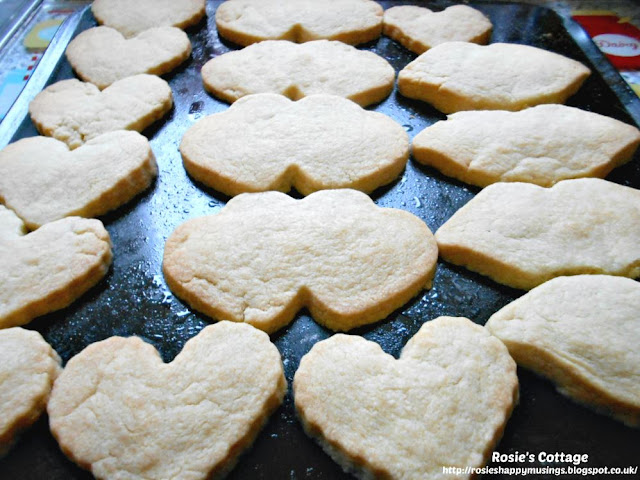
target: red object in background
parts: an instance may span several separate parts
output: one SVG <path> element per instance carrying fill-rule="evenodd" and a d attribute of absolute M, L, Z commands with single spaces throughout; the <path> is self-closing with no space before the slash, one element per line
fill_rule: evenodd
<path fill-rule="evenodd" d="M 622 20 L 613 13 L 605 12 L 582 13 L 577 12 L 572 16 L 588 33 L 599 48 L 604 52 L 615 67 L 624 70 L 640 70 L 640 29 L 624 20 Z"/>

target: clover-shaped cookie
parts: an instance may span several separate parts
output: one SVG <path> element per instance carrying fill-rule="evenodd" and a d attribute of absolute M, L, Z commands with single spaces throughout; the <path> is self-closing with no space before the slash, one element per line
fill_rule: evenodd
<path fill-rule="evenodd" d="M 384 353 L 378 344 L 356 336 L 339 334 L 315 344 L 308 354 L 303 357 L 294 378 L 295 405 L 305 428 L 342 467 L 362 478 L 382 478 L 416 480 L 455 477 L 443 474 L 443 467 L 482 467 L 500 438 L 517 400 L 518 386 L 515 364 L 504 345 L 483 328 L 464 318 L 441 317 L 425 324 L 405 346 L 399 359 Z M 456 478 L 472 478 L 468 475 Z"/>
<path fill-rule="evenodd" d="M 305 195 L 321 189 L 352 188 L 368 192 L 395 179 L 405 166 L 409 153 L 408 136 L 402 127 L 390 118 L 380 113 L 366 111 L 354 103 L 341 97 L 328 95 L 313 95 L 294 102 L 281 95 L 271 94 L 258 94 L 244 97 L 233 104 L 227 111 L 209 116 L 200 120 L 185 133 L 180 146 L 185 168 L 197 180 L 228 195 L 269 190 L 287 191 L 293 187 Z"/>
<path fill-rule="evenodd" d="M 489 186 L 453 215 L 436 233 L 440 254 L 445 260 L 490 277 L 496 281 L 516 288 L 530 289 L 556 276 L 601 273 L 637 278 L 640 273 L 640 191 L 600 179 L 574 179 L 561 181 L 551 188 L 544 188 L 528 183 L 497 183 Z"/>
<path fill-rule="evenodd" d="M 263 41 L 238 51 L 229 52 L 209 60 L 202 68 L 202 75 L 205 87 L 208 91 L 226 101 L 233 102 L 246 95 L 257 93 L 278 93 L 295 100 L 313 94 L 331 94 L 345 97 L 363 106 L 381 101 L 391 93 L 395 77 L 395 70 L 386 60 L 372 52 L 360 50 L 338 41 L 320 40 L 299 44 L 283 40 Z"/>
<path fill-rule="evenodd" d="M 99 220 L 71 217 L 46 224 L 37 230 L 25 235 L 23 224 L 13 212 L 0 205 L 0 286 L 0 328 L 22 325 L 40 315 L 66 307 L 99 281 L 106 274 L 112 258 L 109 235 Z"/>
<path fill-rule="evenodd" d="M 40 416 L 45 409 L 53 383 L 60 370 L 60 360 L 57 354 L 39 333 L 16 327 L 0 330 L 0 458 L 4 455 L 15 441 L 18 434 L 33 424 Z"/>
<path fill-rule="evenodd" d="M 406 48 L 416 53 L 421 54 L 433 47 L 445 42 L 458 41 L 486 44 L 491 34 L 492 24 L 490 20 L 477 10 L 465 5 L 457 5 L 451 6 L 439 12 L 435 12 L 423 7 L 407 5 L 388 8 L 384 13 L 383 33 L 402 44 Z"/>
<path fill-rule="evenodd" d="M 221 36 L 241 45 L 246 45 L 265 40 L 285 40 L 300 42 L 322 39 L 336 40 L 353 45 L 377 39 L 381 35 L 383 10 L 381 6 L 372 0 L 331 0 L 327 1 L 307 0 L 229 0 L 222 3 L 216 11 L 216 23 L 218 31 Z"/>
<path fill-rule="evenodd" d="M 282 401 L 286 386 L 280 354 L 267 335 L 247 325 L 222 322 L 207 327 L 187 343 L 181 353 L 170 364 L 165 364 L 152 346 L 135 337 L 128 338 L 114 337 L 91 345 L 69 361 L 64 371 L 55 383 L 48 406 L 51 430 L 65 455 L 100 479 L 188 479 L 195 480 L 221 477 L 232 468 L 239 454 L 250 445 L 270 415 Z"/>
<path fill-rule="evenodd" d="M 315 320 L 333 330 L 346 330 L 382 319 L 432 283 L 437 259 L 437 249 L 432 234 L 422 220 L 405 211 L 377 207 L 366 194 L 352 190 L 321 190 L 299 201 L 279 192 L 243 194 L 233 198 L 220 213 L 190 220 L 179 226 L 168 239 L 165 248 L 163 270 L 170 289 L 194 308 L 214 318 L 249 323 L 269 333 L 286 325 L 302 307 L 307 307 Z"/>
<path fill-rule="evenodd" d="M 172 92 L 166 81 L 154 75 L 140 74 L 117 81 L 101 92 L 94 84 L 81 82 L 76 79 L 64 80 L 51 85 L 38 94 L 29 105 L 31 120 L 41 134 L 53 137 L 68 144 L 70 148 L 76 148 L 86 141 L 106 132 L 117 130 L 130 130 L 141 131 L 164 116 L 172 107 Z"/>
<path fill-rule="evenodd" d="M 97 137 L 75 150 L 69 151 L 65 144 L 54 139 L 40 136 L 26 138 L 9 145 L 0 152 L 0 200 L 18 214 L 30 229 L 34 229 L 46 223 L 68 216 L 92 217 L 101 215 L 126 203 L 149 186 L 157 174 L 156 162 L 147 139 L 137 132 L 115 131 Z"/>
<path fill-rule="evenodd" d="M 415 136 L 412 147 L 413 158 L 418 162 L 435 167 L 443 173 L 468 183 L 483 187 L 499 181 L 517 181 L 533 183 L 543 186 L 550 186 L 564 179 L 587 177 L 604 177 L 614 168 L 629 161 L 640 143 L 640 130 L 633 126 L 611 118 L 563 105 L 541 105 L 517 112 L 501 111 L 474 111 L 460 112 L 450 115 L 446 121 L 437 122 Z"/>
<path fill-rule="evenodd" d="M 191 52 L 191 44 L 185 32 L 175 27 L 158 27 L 149 29 L 127 40 L 118 30 L 101 26 L 83 31 L 69 43 L 66 52 L 67 59 L 78 76 L 83 80 L 94 84 L 100 89 L 104 89 L 113 83 L 127 77 L 144 73 L 160 75 L 170 72 L 188 58 Z"/>
<path fill-rule="evenodd" d="M 640 353 L 637 348 L 640 343 L 640 283 L 627 278 L 604 275 L 579 275 L 555 278 L 534 289 L 503 308 L 490 318 L 486 326 L 491 333 L 502 340 L 517 363 L 551 379 L 562 393 L 632 426 L 640 427 Z"/>
<path fill-rule="evenodd" d="M 407 65 L 398 75 L 398 89 L 402 95 L 428 102 L 444 113 L 451 113 L 462 110 L 518 110 L 543 103 L 562 103 L 575 93 L 590 74 L 590 70 L 579 62 L 555 53 L 527 45 L 500 43 L 483 46 L 465 42 L 447 42 L 432 48 Z"/>
<path fill-rule="evenodd" d="M 94 16 L 99 23 L 117 30 L 127 37 L 132 37 L 150 28 L 166 26 L 176 27 L 181 29 L 198 23 L 205 16 L 205 0 L 94 0 L 91 9 Z"/>

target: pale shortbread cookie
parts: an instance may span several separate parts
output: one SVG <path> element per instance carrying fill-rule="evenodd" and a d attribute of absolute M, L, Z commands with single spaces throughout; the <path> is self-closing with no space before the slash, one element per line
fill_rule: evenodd
<path fill-rule="evenodd" d="M 382 31 L 383 8 L 372 0 L 229 0 L 222 3 L 218 8 L 215 15 L 218 32 L 221 36 L 238 44 L 246 45 L 265 40 L 287 40 L 300 43 L 320 39 L 335 40 L 354 45 L 378 39 Z"/>
<path fill-rule="evenodd" d="M 560 277 L 547 282 L 506 306 L 492 316 L 486 325 L 490 332 L 502 340 L 517 363 L 551 379 L 560 392 L 603 413 L 610 415 L 632 426 L 640 426 L 640 322 L 640 283 L 626 278 L 602 275 L 581 275 L 572 277 Z"/>
<path fill-rule="evenodd" d="M 227 111 L 209 116 L 199 121 L 184 134 L 180 147 L 185 167 L 193 178 L 227 195 L 236 195 L 240 193 L 272 190 L 287 191 L 293 187 L 305 195 L 321 189 L 352 188 L 367 192 L 391 182 L 402 172 L 409 155 L 409 137 L 402 127 L 386 115 L 367 111 L 352 102 L 341 97 L 329 95 L 313 95 L 294 102 L 278 94 L 258 94 L 244 97 L 232 105 Z"/>
<path fill-rule="evenodd" d="M 484 44 L 488 43 L 493 27 L 491 21 L 479 11 L 466 5 L 455 5 L 437 13 L 423 7 L 406 5 L 393 7 L 384 12 L 383 33 L 397 41 L 406 48 L 416 53 L 421 54 L 433 47 L 442 43 L 454 41 L 460 41 Z"/>
<path fill-rule="evenodd" d="M 0 152 L 0 200 L 22 218 L 29 229 L 35 229 L 46 223 L 68 216 L 92 217 L 101 215 L 126 203 L 149 186 L 157 174 L 156 162 L 148 140 L 137 132 L 115 131 L 98 136 L 77 149 L 70 152 L 65 144 L 54 139 L 40 136 L 23 139 L 9 145 Z"/>
<path fill-rule="evenodd" d="M 331 94 L 345 97 L 363 106 L 381 101 L 392 92 L 395 76 L 395 70 L 386 60 L 372 52 L 360 50 L 338 41 L 321 40 L 298 44 L 282 40 L 260 42 L 238 51 L 227 53 L 209 60 L 202 68 L 202 77 L 207 90 L 226 101 L 232 102 L 246 95 L 256 93 L 278 93 L 295 100 L 314 94 Z"/>
<path fill-rule="evenodd" d="M 83 31 L 69 43 L 66 52 L 66 57 L 77 75 L 83 80 L 94 84 L 100 89 L 104 89 L 113 83 L 127 77 L 144 73 L 161 75 L 169 72 L 185 61 L 191 55 L 191 44 L 185 32 L 175 27 L 158 27 L 147 30 L 130 39 L 126 39 L 116 29 L 100 26 Z"/>
<path fill-rule="evenodd" d="M 107 273 L 112 257 L 109 235 L 100 220 L 70 217 L 47 224 L 35 231 L 25 235 L 24 225 L 13 212 L 0 205 L 0 286 L 0 328 L 22 325 L 43 314 L 66 307 L 99 281 Z"/>
<path fill-rule="evenodd" d="M 0 330 L 0 457 L 6 453 L 16 440 L 16 436 L 34 423 L 44 411 L 54 381 L 60 370 L 60 360 L 57 354 L 39 333 L 17 327 Z"/>
<path fill-rule="evenodd" d="M 307 433 L 318 440 L 328 454 L 346 470 L 363 479 L 380 478 L 411 480 L 453 478 L 443 473 L 443 467 L 480 467 L 485 464 L 500 438 L 518 398 L 518 383 L 515 364 L 504 345 L 480 326 L 465 318 L 441 317 L 424 324 L 418 332 L 405 346 L 398 360 L 382 351 L 378 344 L 359 337 L 339 334 L 315 344 L 308 354 L 303 357 L 294 378 L 294 394 L 296 408 Z M 456 478 L 473 478 L 471 473 Z"/>
<path fill-rule="evenodd" d="M 580 63 L 561 55 L 526 45 L 499 43 L 484 46 L 463 42 L 448 42 L 434 47 L 406 66 L 398 75 L 398 88 L 402 95 L 428 102 L 445 114 L 463 110 L 491 110 L 500 109 L 513 111 L 544 103 L 562 103 L 577 91 L 591 71 Z"/>
<path fill-rule="evenodd" d="M 95 85 L 74 79 L 60 81 L 46 88 L 36 96 L 29 106 L 31 120 L 41 134 L 53 137 L 68 144 L 70 148 L 76 148 L 88 140 L 107 132 L 117 130 L 130 130 L 141 131 L 164 116 L 172 107 L 172 92 L 167 82 L 154 75 L 140 74 L 117 81 L 101 92 Z"/>
<path fill-rule="evenodd" d="M 556 276 L 601 273 L 637 278 L 640 273 L 640 191 L 600 179 L 577 179 L 561 181 L 551 188 L 543 188 L 529 183 L 496 183 L 486 188 L 451 217 L 436 233 L 439 250 L 443 259 L 490 277 L 496 281 L 519 289 L 530 289 Z"/>
<path fill-rule="evenodd" d="M 100 479 L 196 479 L 220 478 L 233 467 L 239 454 L 251 444 L 272 412 L 281 404 L 287 386 L 279 353 L 266 334 L 247 325 L 222 322 L 207 327 L 187 343 L 180 354 L 169 364 L 164 364 L 154 347 L 135 337 L 113 337 L 91 345 L 69 361 L 64 371 L 55 383 L 48 406 L 51 430 L 65 455 Z"/>
<path fill-rule="evenodd" d="M 183 29 L 198 23 L 205 16 L 205 0 L 94 0 L 91 9 L 94 16 L 99 23 L 117 30 L 127 37 L 132 37 L 150 28 L 168 26 Z"/>
<path fill-rule="evenodd" d="M 499 181 L 534 183 L 543 186 L 550 186 L 561 180 L 584 177 L 604 177 L 613 169 L 629 161 L 640 143 L 640 131 L 635 127 L 614 119 L 575 108 L 561 105 L 541 105 L 518 112 L 498 111 L 475 111 L 461 112 L 450 115 L 446 121 L 440 121 L 420 132 L 413 140 L 413 156 L 416 161 L 436 168 L 445 174 L 471 184 L 483 187 Z"/>
<path fill-rule="evenodd" d="M 346 330 L 383 319 L 431 284 L 437 262 L 437 248 L 433 236 L 422 220 L 405 211 L 377 207 L 365 193 L 345 189 L 319 191 L 301 200 L 295 200 L 285 194 L 274 192 L 243 194 L 234 198 L 217 214 L 189 220 L 178 227 L 168 239 L 165 248 L 163 269 L 166 281 L 173 292 L 194 308 L 214 318 L 248 323 L 270 333 L 288 324 L 302 307 L 307 307 L 315 320 L 334 330 Z"/>

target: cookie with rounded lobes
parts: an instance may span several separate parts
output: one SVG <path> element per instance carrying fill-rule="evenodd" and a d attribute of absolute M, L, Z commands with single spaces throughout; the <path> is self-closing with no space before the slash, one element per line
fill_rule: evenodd
<path fill-rule="evenodd" d="M 421 220 L 406 211 L 377 207 L 366 194 L 352 190 L 321 190 L 301 200 L 295 200 L 283 193 L 273 192 L 243 194 L 233 198 L 218 214 L 192 219 L 182 224 L 170 235 L 165 246 L 163 270 L 167 283 L 173 292 L 192 307 L 213 318 L 245 322 L 268 332 L 273 332 L 289 323 L 301 308 L 307 307 L 315 320 L 332 330 L 347 330 L 383 319 L 431 284 L 436 268 L 437 248 L 431 232 Z"/>
<path fill-rule="evenodd" d="M 175 27 L 158 27 L 149 29 L 129 39 L 124 38 L 122 34 L 116 30 L 108 27 L 100 26 L 83 31 L 70 42 L 66 50 L 66 57 L 77 75 L 84 81 L 92 83 L 102 90 L 117 81 L 130 76 L 145 73 L 157 75 L 168 73 L 186 60 L 191 55 L 191 44 L 185 32 Z"/>
<path fill-rule="evenodd" d="M 402 127 L 386 115 L 365 110 L 349 100 L 334 95 L 313 95 L 294 102 L 278 94 L 256 94 L 244 97 L 236 102 L 227 111 L 202 118 L 184 134 L 180 147 L 185 167 L 191 176 L 210 187 L 229 195 L 236 195 L 240 193 L 272 190 L 287 191 L 294 187 L 305 195 L 321 189 L 352 188 L 367 192 L 392 181 L 402 172 L 409 155 L 408 136 Z"/>
<path fill-rule="evenodd" d="M 433 167 L 447 175 L 468 183 L 483 187 L 496 182 L 528 182 L 543 186 L 550 186 L 564 179 L 587 177 L 605 177 L 612 169 L 630 161 L 640 142 L 640 131 L 635 127 L 611 118 L 563 105 L 541 105 L 517 112 L 501 111 L 474 111 L 460 112 L 450 115 L 447 120 L 437 122 L 415 136 L 412 146 L 414 160 Z"/>
<path fill-rule="evenodd" d="M 314 94 L 332 94 L 347 98 L 363 106 L 381 101 L 392 92 L 395 76 L 395 70 L 386 60 L 372 52 L 360 50 L 338 41 L 319 40 L 300 44 L 282 40 L 260 42 L 238 51 L 230 52 L 211 59 L 201 68 L 205 88 L 211 93 L 231 103 L 246 95 L 257 93 L 279 93 L 293 100 Z"/>
<path fill-rule="evenodd" d="M 618 419 L 631 426 L 640 427 L 640 354 L 637 347 L 640 343 L 640 283 L 626 278 L 603 275 L 579 275 L 571 277 L 559 277 L 546 282 L 503 308 L 491 317 L 486 326 L 491 333 L 502 340 L 517 363 L 553 380 L 560 392 L 588 406 Z"/>
<path fill-rule="evenodd" d="M 136 337 L 113 337 L 91 345 L 70 360 L 54 386 L 48 406 L 51 431 L 65 454 L 78 465 L 90 471 L 98 479 L 196 479 L 220 478 L 234 466 L 239 454 L 250 446 L 270 415 L 281 403 L 287 387 L 279 352 L 266 334 L 247 325 L 222 322 L 204 328 L 198 335 L 190 340 L 171 363 L 164 364 L 155 348 Z"/>
<path fill-rule="evenodd" d="M 497 183 L 489 186 L 453 215 L 435 234 L 442 259 L 488 276 L 499 283 L 521 289 L 531 289 L 557 276 L 600 273 L 635 278 L 640 276 L 640 197 L 640 191 L 600 179 L 575 179 L 562 181 L 550 188 L 544 188 L 528 183 Z"/>
<path fill-rule="evenodd" d="M 496 43 L 486 46 L 463 42 L 448 42 L 432 48 L 407 65 L 398 75 L 398 88 L 402 95 L 427 102 L 444 113 L 451 113 L 462 110 L 507 110 L 514 111 L 545 103 L 562 103 L 576 93 L 591 71 L 581 63 L 558 54 L 527 45 Z"/>
<path fill-rule="evenodd" d="M 339 334 L 317 343 L 302 359 L 294 378 L 294 395 L 296 408 L 306 432 L 318 441 L 327 453 L 348 472 L 355 473 L 358 478 L 383 478 L 413 480 L 443 478 L 443 467 L 482 467 L 501 437 L 518 397 L 518 383 L 515 364 L 504 345 L 480 326 L 465 318 L 440 317 L 424 324 L 405 346 L 399 360 L 387 354 L 375 343 L 356 336 Z M 470 474 L 455 478 L 472 478 Z"/>
<path fill-rule="evenodd" d="M 175 27 L 183 29 L 196 24 L 205 16 L 205 0 L 138 0 L 134 1 L 126 0 L 94 0 L 91 10 L 98 23 L 116 29 L 126 37 L 132 37 L 146 30 L 156 27 Z"/>
<path fill-rule="evenodd" d="M 0 458 L 8 451 L 15 441 L 17 435 L 32 425 L 44 411 L 54 381 L 60 371 L 60 360 L 57 354 L 38 332 L 16 328 L 0 329 Z"/>
<path fill-rule="evenodd" d="M 373 0 L 297 0 L 293 2 L 289 0 L 227 0 L 218 7 L 215 15 L 218 32 L 221 36 L 231 41 L 244 46 L 264 40 L 287 40 L 300 43 L 320 39 L 335 40 L 354 45 L 375 40 L 380 36 L 382 29 L 383 8 Z"/>
<path fill-rule="evenodd" d="M 50 136 L 68 144 L 72 149 L 97 136 L 110 131 L 121 130 L 130 130 L 141 131 L 167 114 L 172 107 L 172 92 L 167 82 L 156 75 L 139 74 L 115 82 L 101 92 L 95 85 L 74 79 L 64 80 L 51 85 L 38 94 L 30 103 L 29 110 L 32 121 L 42 135 Z"/>
<path fill-rule="evenodd" d="M 457 5 L 451 6 L 439 12 L 435 12 L 423 7 L 407 5 L 388 8 L 384 13 L 383 33 L 413 52 L 420 54 L 435 46 L 445 42 L 458 41 L 486 44 L 489 40 L 493 26 L 490 20 L 479 11 L 466 5 Z"/>
<path fill-rule="evenodd" d="M 104 134 L 94 138 L 76 150 L 69 151 L 65 144 L 54 139 L 40 136 L 21 139 L 0 151 L 0 200 L 20 216 L 28 228 L 35 229 L 49 222 L 70 216 L 94 217 L 103 214 L 128 202 L 148 187 L 157 175 L 157 165 L 148 140 L 139 133 L 121 130 Z"/>
<path fill-rule="evenodd" d="M 46 224 L 34 232 L 25 234 L 24 225 L 13 212 L 0 205 L 0 286 L 0 328 L 22 325 L 41 315 L 66 307 L 97 283 L 107 272 L 112 258 L 110 238 L 100 220 L 69 217 Z"/>

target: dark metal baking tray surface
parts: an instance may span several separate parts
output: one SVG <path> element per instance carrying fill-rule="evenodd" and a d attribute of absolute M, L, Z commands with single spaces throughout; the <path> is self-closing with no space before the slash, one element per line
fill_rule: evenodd
<path fill-rule="evenodd" d="M 164 242 L 173 229 L 187 219 L 217 212 L 229 199 L 192 181 L 186 174 L 177 148 L 185 130 L 202 116 L 225 110 L 229 106 L 204 92 L 199 69 L 208 59 L 239 47 L 221 40 L 216 33 L 214 14 L 218 2 L 209 3 L 207 19 L 187 32 L 194 46 L 191 60 L 166 77 L 172 88 L 176 105 L 167 117 L 144 132 L 149 137 L 161 171 L 153 187 L 129 204 L 102 218 L 113 240 L 115 262 L 106 278 L 69 308 L 40 318 L 26 326 L 40 331 L 66 361 L 91 343 L 116 335 L 138 335 L 156 347 L 166 361 L 170 361 L 190 338 L 211 322 L 171 295 L 160 272 Z M 575 404 L 556 392 L 551 383 L 519 368 L 521 397 L 497 450 L 502 453 L 541 452 L 588 453 L 588 467 L 637 465 L 640 457 L 640 432 Z M 640 121 L 640 102 L 577 24 L 550 9 L 529 5 L 479 1 L 472 4 L 489 16 L 495 27 L 491 42 L 524 43 L 557 52 L 587 64 L 594 72 L 568 104 L 633 123 Z M 441 315 L 465 316 L 482 325 L 498 309 L 524 293 L 440 261 L 433 287 L 382 322 L 350 332 L 379 343 L 385 351 L 395 356 L 423 323 Z M 251 449 L 242 456 L 230 479 L 350 479 L 305 433 L 296 419 L 290 388 L 283 405 L 275 412 Z M 401 178 L 371 195 L 379 206 L 403 208 L 421 217 L 433 232 L 479 191 L 410 161 Z M 49 433 L 46 416 L 22 437 L 0 464 L 0 478 L 65 480 L 91 477 L 66 459 Z M 13 140 L 37 134 L 26 113 L 28 102 L 44 85 L 74 76 L 62 53 L 70 37 L 96 24 L 88 9 L 62 27 L 31 82 L 0 129 L 0 137 Z M 301 357 L 316 343 L 333 333 L 319 326 L 303 310 L 290 325 L 271 337 L 282 355 L 289 387 Z M 403 125 L 411 137 L 444 115 L 424 103 L 407 99 L 395 93 L 373 109 L 387 114 Z M 416 56 L 388 38 L 382 36 L 378 41 L 359 47 L 379 53 L 399 71 Z M 608 179 L 640 189 L 640 158 L 637 154 L 632 162 L 614 171 Z M 449 5 L 450 1 L 418 2 L 437 11 Z M 406 3 L 382 1 L 383 7 Z M 508 478 L 498 474 L 484 478 Z"/>

